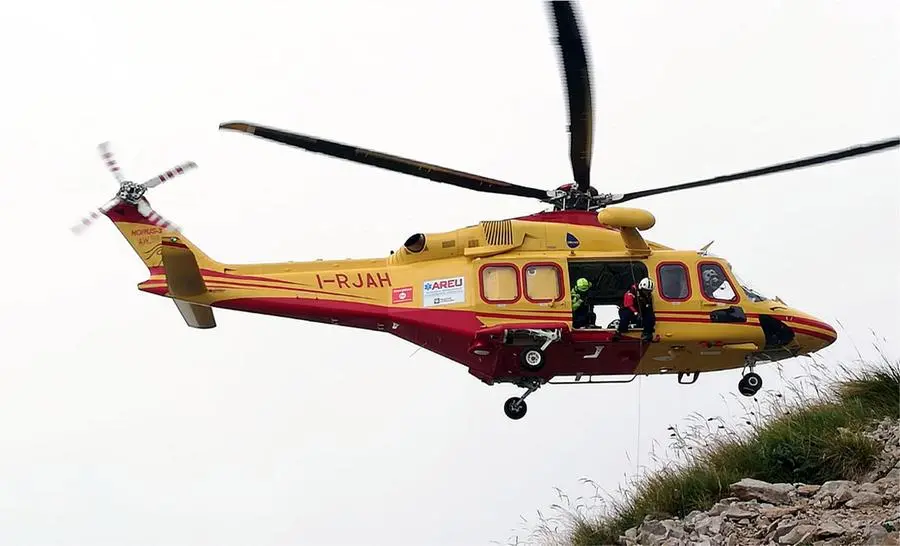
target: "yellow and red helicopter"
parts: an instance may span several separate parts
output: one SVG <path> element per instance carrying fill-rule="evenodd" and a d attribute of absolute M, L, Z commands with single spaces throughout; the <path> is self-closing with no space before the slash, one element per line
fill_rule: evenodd
<path fill-rule="evenodd" d="M 215 328 L 214 307 L 387 332 L 463 365 L 485 384 L 511 383 L 527 390 L 507 400 L 503 408 L 510 419 L 520 419 L 526 412 L 525 398 L 544 384 L 583 384 L 629 381 L 640 374 L 677 374 L 679 383 L 693 384 L 701 372 L 743 368 L 738 391 L 752 397 L 763 385 L 754 365 L 812 353 L 832 344 L 838 335 L 830 325 L 781 301 L 759 294 L 736 277 L 728 261 L 701 250 L 678 250 L 644 239 L 641 233 L 654 226 L 656 218 L 646 210 L 615 206 L 638 198 L 787 171 L 898 147 L 900 137 L 736 174 L 623 194 L 601 193 L 590 185 L 593 112 L 588 62 L 576 14 L 568 1 L 547 3 L 555 29 L 567 93 L 573 182 L 547 191 L 246 122 L 223 123 L 219 128 L 244 132 L 288 145 L 476 191 L 520 196 L 551 204 L 553 209 L 511 219 L 491 220 L 443 233 L 413 234 L 386 258 L 252 264 L 223 264 L 207 256 L 175 226 L 152 209 L 144 192 L 197 166 L 189 161 L 139 185 L 124 178 L 107 144 L 100 145 L 101 155 L 121 186 L 115 197 L 72 229 L 79 232 L 102 214 L 110 218 L 149 270 L 150 278 L 138 285 L 139 290 L 171 298 L 189 327 Z M 616 321 L 573 328 L 572 287 L 578 278 L 590 280 L 591 288 L 584 298 L 594 310 L 607 308 L 614 317 L 627 289 L 647 277 L 654 283 L 655 335 L 645 342 L 639 330 L 616 336 Z"/>

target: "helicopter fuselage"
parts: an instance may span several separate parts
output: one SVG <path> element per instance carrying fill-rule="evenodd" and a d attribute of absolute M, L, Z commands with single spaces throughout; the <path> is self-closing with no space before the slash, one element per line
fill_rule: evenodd
<path fill-rule="evenodd" d="M 228 309 L 387 332 L 466 366 L 473 375 L 488 384 L 509 382 L 521 385 L 561 378 L 670 373 L 695 373 L 741 367 L 760 361 L 772 361 L 817 351 L 836 340 L 834 328 L 816 318 L 741 286 L 726 260 L 698 251 L 682 251 L 644 240 L 639 232 L 655 223 L 651 214 L 640 209 L 610 208 L 599 212 L 557 211 L 498 221 L 488 221 L 445 233 L 413 235 L 386 258 L 236 265 L 216 263 L 180 234 L 156 228 L 124 204 L 107 213 L 149 267 L 151 275 L 138 289 L 204 307 Z M 615 319 L 625 290 L 646 276 L 654 281 L 655 338 L 651 343 L 640 341 L 641 329 L 633 328 L 618 340 L 608 319 Z M 593 286 L 585 297 L 598 319 L 591 327 L 573 328 L 571 288 L 579 277 L 587 278 Z M 522 365 L 522 351 L 540 346 L 544 359 L 537 369 Z M 192 261 L 199 274 L 192 288 L 184 288 L 185 263 Z"/>

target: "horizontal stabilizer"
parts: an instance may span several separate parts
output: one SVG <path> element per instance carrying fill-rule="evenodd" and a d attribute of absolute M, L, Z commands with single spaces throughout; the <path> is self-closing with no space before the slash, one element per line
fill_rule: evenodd
<path fill-rule="evenodd" d="M 189 327 L 203 329 L 214 328 L 216 325 L 213 309 L 207 306 L 197 304 L 179 300 L 173 300 L 180 313 Z"/>
<path fill-rule="evenodd" d="M 200 271 L 196 257 L 185 245 L 165 240 L 162 245 L 162 260 L 165 271 L 169 294 L 176 298 L 186 298 L 198 296 L 208 291 Z"/>
<path fill-rule="evenodd" d="M 214 315 L 211 307 L 177 299 L 181 298 L 190 298 L 202 295 L 208 291 L 199 268 L 197 260 L 193 252 L 185 245 L 172 240 L 165 240 L 162 244 L 162 260 L 165 271 L 169 295 L 174 298 L 175 304 L 187 325 L 194 328 L 212 328 L 216 326 Z"/>

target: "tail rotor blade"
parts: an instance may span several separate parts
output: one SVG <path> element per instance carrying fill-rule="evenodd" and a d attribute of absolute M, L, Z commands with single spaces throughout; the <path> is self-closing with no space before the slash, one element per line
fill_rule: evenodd
<path fill-rule="evenodd" d="M 137 204 L 137 208 L 138 212 L 152 223 L 160 228 L 177 232 L 181 232 L 182 230 L 180 226 L 178 226 L 161 215 L 154 211 L 147 200 L 142 198 Z"/>
<path fill-rule="evenodd" d="M 116 160 L 111 150 L 109 142 L 104 142 L 97 146 L 101 157 L 110 171 L 119 183 L 121 185 L 125 180 Z"/>
<path fill-rule="evenodd" d="M 76 235 L 80 235 L 98 219 L 105 213 L 121 202 L 120 198 L 114 198 L 102 206 L 97 209 L 92 211 L 86 216 L 82 218 L 81 222 L 71 227 L 71 231 Z"/>
<path fill-rule="evenodd" d="M 177 176 L 185 173 L 190 170 L 197 168 L 197 164 L 191 160 L 180 164 L 171 169 L 164 172 L 155 177 L 145 181 L 142 185 L 149 189 L 157 186 Z"/>

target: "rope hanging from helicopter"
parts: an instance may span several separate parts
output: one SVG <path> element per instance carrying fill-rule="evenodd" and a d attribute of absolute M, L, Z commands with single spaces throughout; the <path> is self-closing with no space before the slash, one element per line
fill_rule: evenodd
<path fill-rule="evenodd" d="M 637 405 L 637 421 L 636 444 L 635 450 L 636 462 L 635 468 L 636 478 L 640 471 L 640 445 L 641 423 L 641 395 L 642 377 L 637 372 L 636 374 L 638 382 Z M 632 286 L 637 287 L 638 282 L 635 275 L 633 262 L 629 268 L 631 273 L 633 284 Z M 644 340 L 642 335 L 639 342 L 639 354 L 643 355 L 643 348 Z M 640 358 L 637 364 L 637 366 L 640 366 Z"/>

